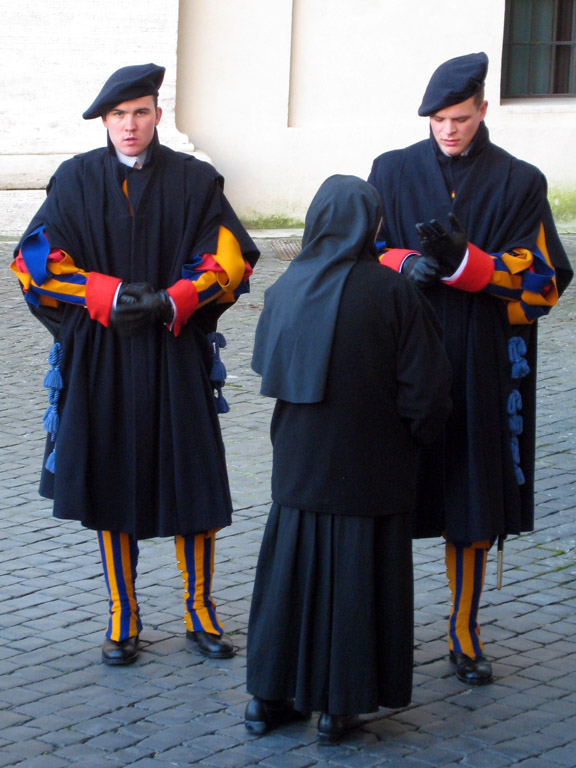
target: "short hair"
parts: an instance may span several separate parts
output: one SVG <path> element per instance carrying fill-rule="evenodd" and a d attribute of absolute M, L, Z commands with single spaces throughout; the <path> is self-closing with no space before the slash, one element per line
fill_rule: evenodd
<path fill-rule="evenodd" d="M 485 88 L 483 85 L 482 87 L 474 96 L 474 102 L 475 106 L 479 109 L 485 99 Z"/>

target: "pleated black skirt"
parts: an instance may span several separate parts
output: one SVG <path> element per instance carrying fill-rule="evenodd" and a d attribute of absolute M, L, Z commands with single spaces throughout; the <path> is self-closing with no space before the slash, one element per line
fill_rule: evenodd
<path fill-rule="evenodd" d="M 264 699 L 294 699 L 298 711 L 320 711 L 332 714 L 358 714 L 376 711 L 380 706 L 395 708 L 406 706 L 411 700 L 413 658 L 413 580 L 410 518 L 406 515 L 368 517 L 319 514 L 273 505 L 267 523 L 258 562 L 249 622 L 247 656 L 247 686 L 249 693 Z"/>

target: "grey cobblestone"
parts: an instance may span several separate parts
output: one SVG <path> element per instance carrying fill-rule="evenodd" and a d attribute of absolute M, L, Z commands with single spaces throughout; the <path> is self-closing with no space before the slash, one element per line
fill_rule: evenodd
<path fill-rule="evenodd" d="M 219 613 L 239 650 L 234 660 L 208 661 L 188 650 L 180 610 L 181 590 L 172 541 L 142 541 L 139 574 L 139 596 L 144 623 L 142 657 L 129 669 L 109 669 L 99 660 L 107 607 L 95 534 L 51 517 L 50 504 L 36 493 L 44 440 L 41 421 L 46 399 L 41 385 L 51 338 L 28 312 L 9 271 L 0 271 L 0 452 L 0 519 L 3 533 L 0 543 L 0 767 L 55 768 L 202 766 L 209 768 L 305 768 L 325 765 L 370 768 L 381 765 L 397 768 L 518 765 L 524 768 L 574 768 L 576 764 L 576 564 L 575 560 L 576 428 L 576 289 L 571 286 L 557 309 L 540 326 L 540 367 L 535 531 L 506 542 L 504 589 L 497 591 L 495 561 L 489 560 L 481 619 L 483 640 L 494 663 L 495 683 L 482 689 L 469 690 L 454 679 L 446 654 L 445 627 L 449 607 L 441 544 L 434 540 L 415 542 L 416 641 L 413 703 L 405 709 L 372 714 L 344 746 L 326 748 L 316 745 L 316 719 L 296 723 L 258 739 L 244 730 L 246 629 L 255 565 L 269 505 L 271 458 L 268 429 L 273 403 L 258 394 L 259 380 L 249 367 L 254 331 L 265 289 L 286 267 L 269 239 L 259 241 L 264 254 L 252 280 L 252 292 L 223 317 L 221 327 L 228 341 L 223 357 L 229 376 L 225 392 L 232 411 L 221 418 L 235 510 L 234 525 L 218 534 L 214 591 Z M 0 243 L 3 264 L 8 264 L 13 243 Z M 576 236 L 564 236 L 570 253 L 576 254 Z"/>

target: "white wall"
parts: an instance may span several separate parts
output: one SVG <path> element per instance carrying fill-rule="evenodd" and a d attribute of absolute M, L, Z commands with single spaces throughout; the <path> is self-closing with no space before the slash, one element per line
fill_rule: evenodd
<path fill-rule="evenodd" d="M 160 127 L 161 140 L 176 148 L 208 154 L 226 178 L 226 190 L 235 208 L 246 218 L 276 215 L 301 219 L 319 184 L 333 172 L 368 175 L 373 157 L 389 148 L 407 145 L 428 135 L 427 120 L 416 115 L 429 75 L 442 60 L 471 51 L 486 50 L 491 61 L 487 84 L 488 124 L 494 141 L 543 168 L 551 185 L 576 189 L 576 157 L 573 138 L 576 127 L 576 100 L 500 104 L 499 92 L 504 0 L 446 0 L 440 5 L 424 0 L 354 0 L 141 0 L 136 6 L 111 0 L 0 0 L 2 19 L 0 30 L 0 190 L 13 190 L 0 193 L 0 231 L 17 231 L 29 217 L 16 190 L 40 189 L 62 158 L 104 143 L 101 121 L 83 121 L 81 116 L 111 72 L 123 65 L 153 61 L 168 67 L 160 98 L 165 112 Z M 41 193 L 25 193 L 32 214 Z"/>
<path fill-rule="evenodd" d="M 227 178 L 227 191 L 243 215 L 282 213 L 300 218 L 322 180 L 334 171 L 367 176 L 374 156 L 388 149 L 409 144 L 428 135 L 428 122 L 416 113 L 431 72 L 445 59 L 473 51 L 486 50 L 491 61 L 486 91 L 489 104 L 487 123 L 494 139 L 504 147 L 542 167 L 552 185 L 576 187 L 576 156 L 573 138 L 576 127 L 576 99 L 500 106 L 500 66 L 504 20 L 504 0 L 446 0 L 440 5 L 421 0 L 396 3 L 380 0 L 220 0 L 181 0 L 177 125 L 208 153 Z"/>

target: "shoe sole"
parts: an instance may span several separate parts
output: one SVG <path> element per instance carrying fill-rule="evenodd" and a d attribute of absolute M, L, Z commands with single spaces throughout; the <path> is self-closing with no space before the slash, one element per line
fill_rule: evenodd
<path fill-rule="evenodd" d="M 199 648 L 199 646 L 193 640 L 192 643 L 191 650 L 198 655 L 201 655 L 206 658 L 215 659 L 226 659 L 234 657 L 236 654 L 236 650 L 230 651 L 232 652 L 222 653 L 206 652 Z"/>
<path fill-rule="evenodd" d="M 490 678 L 482 679 L 472 680 L 459 676 L 456 672 L 456 676 L 459 681 L 467 685 L 477 687 L 490 684 L 493 682 L 494 678 L 492 675 Z"/>
<path fill-rule="evenodd" d="M 342 739 L 346 736 L 348 732 L 338 736 L 330 736 L 332 735 L 318 733 L 317 738 L 318 744 L 322 746 L 335 746 L 339 745 Z"/>
<path fill-rule="evenodd" d="M 135 662 L 138 657 L 136 654 L 135 656 L 129 659 L 118 659 L 120 660 L 108 659 L 102 657 L 102 662 L 109 666 L 126 666 L 131 664 Z"/>

